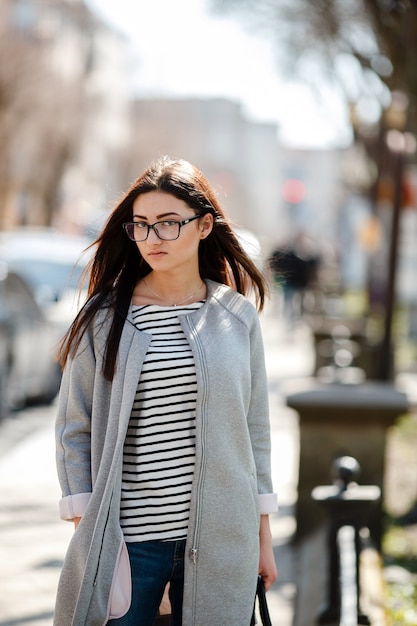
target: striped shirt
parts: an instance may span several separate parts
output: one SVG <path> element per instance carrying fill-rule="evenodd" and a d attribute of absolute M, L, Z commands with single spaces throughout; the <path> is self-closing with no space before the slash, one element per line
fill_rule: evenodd
<path fill-rule="evenodd" d="M 132 307 L 133 322 L 140 331 L 152 334 L 152 338 L 145 358 L 137 390 L 124 446 L 121 509 L 121 524 L 126 542 L 181 540 L 187 537 L 190 502 L 195 460 L 195 420 L 197 389 L 195 365 L 192 352 L 179 320 L 179 316 L 200 308 L 204 302 L 197 302 L 183 307 L 170 307 L 151 305 Z"/>

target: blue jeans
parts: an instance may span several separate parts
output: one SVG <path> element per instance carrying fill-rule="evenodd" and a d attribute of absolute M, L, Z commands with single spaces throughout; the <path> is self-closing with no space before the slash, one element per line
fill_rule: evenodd
<path fill-rule="evenodd" d="M 111 626 L 152 626 L 158 610 L 167 583 L 170 582 L 169 596 L 171 605 L 171 626 L 182 626 L 182 611 L 184 576 L 184 562 L 185 540 L 179 541 L 155 541 L 135 543 L 127 543 L 132 573 L 132 602 L 128 613 L 123 617 L 110 622 Z"/>

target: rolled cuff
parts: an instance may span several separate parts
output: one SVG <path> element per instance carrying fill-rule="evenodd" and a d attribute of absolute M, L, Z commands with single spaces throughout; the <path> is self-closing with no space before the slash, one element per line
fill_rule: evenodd
<path fill-rule="evenodd" d="M 264 515 L 272 513 L 276 513 L 278 510 L 278 502 L 276 493 L 271 493 L 269 494 L 258 494 L 260 514 Z"/>
<path fill-rule="evenodd" d="M 79 493 L 81 494 L 70 495 L 63 498 L 59 502 L 59 510 L 61 519 L 68 521 L 70 521 L 75 518 L 82 517 L 86 509 L 90 499 L 92 493 Z"/>

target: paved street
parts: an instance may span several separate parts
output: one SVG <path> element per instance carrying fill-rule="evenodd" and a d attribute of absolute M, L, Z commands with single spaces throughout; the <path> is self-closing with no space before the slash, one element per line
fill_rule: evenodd
<path fill-rule="evenodd" d="M 15 443 L 10 450 L 3 450 L 0 466 L 0 528 L 1 532 L 0 555 L 0 625 L 11 626 L 22 624 L 45 626 L 52 624 L 53 601 L 58 576 L 66 545 L 70 537 L 71 527 L 58 519 L 57 504 L 59 493 L 54 462 L 53 418 L 54 408 L 39 408 L 32 411 L 26 411 L 15 418 L 18 430 L 23 430 L 21 420 L 35 421 L 36 427 L 22 441 Z M 8 421 L 2 427 L 1 436 L 3 445 L 14 425 Z M 9 439 L 14 443 L 12 434 Z"/>
<path fill-rule="evenodd" d="M 53 428 L 55 407 L 39 407 L 20 413 L 0 424 L 0 626 L 51 626 L 55 592 L 60 568 L 72 530 L 72 525 L 59 520 L 57 505 L 60 494 L 55 472 Z M 274 483 L 279 495 L 281 510 L 279 515 L 273 517 L 272 524 L 276 554 L 280 574 L 279 579 L 268 595 L 273 626 L 292 626 L 295 587 L 293 555 L 287 542 L 294 529 L 292 507 L 295 498 L 298 436 L 296 415 L 284 405 L 281 384 L 291 378 L 310 375 L 312 364 L 312 351 L 308 332 L 303 326 L 289 333 L 278 323 L 272 306 L 263 317 L 263 323 L 270 388 Z"/>

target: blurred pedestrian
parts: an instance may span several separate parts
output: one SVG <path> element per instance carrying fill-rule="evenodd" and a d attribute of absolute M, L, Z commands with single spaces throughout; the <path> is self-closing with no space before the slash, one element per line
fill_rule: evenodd
<path fill-rule="evenodd" d="M 317 252 L 308 239 L 301 234 L 299 234 L 290 245 L 276 248 L 272 253 L 269 260 L 269 264 L 274 282 L 282 288 L 283 300 L 283 311 L 285 319 L 289 326 L 292 327 L 296 321 L 300 320 L 304 311 L 304 298 L 306 292 L 316 280 L 319 258 Z"/>
<path fill-rule="evenodd" d="M 61 574 L 55 612 L 55 626 L 103 624 L 110 620 L 119 626 L 151 626 L 168 583 L 173 626 L 211 626 L 215 624 L 250 624 L 259 572 L 267 590 L 277 577 L 268 515 L 277 509 L 270 476 L 270 438 L 267 389 L 262 341 L 257 311 L 245 295 L 250 286 L 260 311 L 267 291 L 264 277 L 240 245 L 204 175 L 188 162 L 165 157 L 152 164 L 134 183 L 114 209 L 96 242 L 96 251 L 90 266 L 88 299 L 63 340 L 60 354 L 64 369 L 56 426 L 58 472 L 63 495 L 60 505 L 61 518 L 74 521 L 76 527 Z"/>

